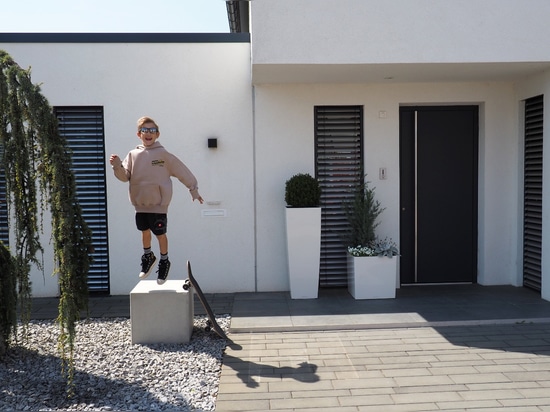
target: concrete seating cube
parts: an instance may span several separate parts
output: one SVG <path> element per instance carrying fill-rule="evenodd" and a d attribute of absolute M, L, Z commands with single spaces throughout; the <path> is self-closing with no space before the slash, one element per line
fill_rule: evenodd
<path fill-rule="evenodd" d="M 152 344 L 157 343 L 186 343 L 190 340 L 193 328 L 194 307 L 192 290 L 183 290 L 183 280 L 168 280 L 162 285 L 158 285 L 156 280 L 141 280 L 130 293 L 130 308 L 132 343 Z"/>

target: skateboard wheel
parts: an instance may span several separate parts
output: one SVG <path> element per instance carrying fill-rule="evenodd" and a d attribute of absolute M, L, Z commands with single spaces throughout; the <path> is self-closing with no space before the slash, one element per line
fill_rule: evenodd
<path fill-rule="evenodd" d="M 210 326 L 206 326 L 205 329 L 206 332 L 210 332 L 211 330 Z"/>

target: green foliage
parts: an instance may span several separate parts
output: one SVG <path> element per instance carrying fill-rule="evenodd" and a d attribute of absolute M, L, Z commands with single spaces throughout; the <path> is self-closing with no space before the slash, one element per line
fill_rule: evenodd
<path fill-rule="evenodd" d="M 0 357 L 7 351 L 10 335 L 16 331 L 17 321 L 17 309 L 16 311 L 17 301 L 16 280 L 14 275 L 15 271 L 15 262 L 9 251 L 1 241 L 0 243 L 0 302 L 2 302 L 0 306 Z"/>
<path fill-rule="evenodd" d="M 380 202 L 375 199 L 375 189 L 370 187 L 366 181 L 357 185 L 351 199 L 343 202 L 343 210 L 348 222 L 348 228 L 343 237 L 344 245 L 355 247 L 359 245 L 367 246 L 372 244 L 375 239 L 375 230 L 378 225 L 377 218 L 384 210 L 381 206 Z"/>
<path fill-rule="evenodd" d="M 390 257 L 397 256 L 399 253 L 397 246 L 390 238 L 381 239 L 376 238 L 371 246 L 373 246 L 375 255 L 378 256 Z"/>
<path fill-rule="evenodd" d="M 383 239 L 376 238 L 366 246 L 361 245 L 353 246 L 348 246 L 347 250 L 350 255 L 356 257 L 374 257 L 372 256 L 390 257 L 397 256 L 399 253 L 397 246 L 391 239 L 387 238 Z"/>
<path fill-rule="evenodd" d="M 306 207 L 317 207 L 320 205 L 321 189 L 318 180 L 306 173 L 307 174 L 296 174 L 286 181 L 285 188 L 285 200 L 288 206 L 301 208 Z"/>
<path fill-rule="evenodd" d="M 29 321 L 30 311 L 31 286 L 29 280 L 31 264 L 42 267 L 37 255 L 43 251 L 40 242 L 42 215 L 45 206 L 49 205 L 52 221 L 52 240 L 56 265 L 55 272 L 58 276 L 60 289 L 59 315 L 57 321 L 60 327 L 59 349 L 63 360 L 63 370 L 67 375 L 70 389 L 72 383 L 75 324 L 80 318 L 81 311 L 87 309 L 87 277 L 90 261 L 91 233 L 83 218 L 76 194 L 75 178 L 72 172 L 70 151 L 65 140 L 58 132 L 57 120 L 47 100 L 41 93 L 40 87 L 31 82 L 30 71 L 20 68 L 5 51 L 0 50 L 0 143 L 3 147 L 2 164 L 6 173 L 7 202 L 14 217 L 15 259 L 15 269 L 3 275 L 17 284 L 17 299 L 22 309 L 22 321 Z M 1 300 L 0 307 L 1 312 L 14 302 Z"/>

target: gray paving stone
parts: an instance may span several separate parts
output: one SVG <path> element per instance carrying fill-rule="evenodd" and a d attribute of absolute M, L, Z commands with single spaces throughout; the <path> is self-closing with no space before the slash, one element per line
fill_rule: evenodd
<path fill-rule="evenodd" d="M 265 399 L 259 400 L 231 400 L 227 401 L 223 400 L 216 400 L 216 411 L 233 411 L 231 412 L 240 411 L 265 411 L 270 410 L 270 401 Z"/>
<path fill-rule="evenodd" d="M 230 313 L 235 324 L 246 322 L 246 330 L 230 330 L 230 337 L 236 342 L 227 347 L 223 364 L 216 411 L 330 411 L 405 412 L 424 411 L 513 412 L 550 411 L 550 304 L 531 291 L 521 288 L 468 285 L 452 287 L 401 288 L 395 301 L 356 301 L 340 291 L 321 291 L 319 299 L 312 302 L 292 301 L 287 293 L 212 294 L 208 296 L 216 313 Z M 94 298 L 90 313 L 98 316 L 129 316 L 129 297 Z M 57 316 L 57 298 L 39 298 L 33 310 L 37 317 L 50 318 Z M 418 312 L 442 322 L 429 323 L 409 314 Z M 533 311 L 527 308 L 530 301 L 538 305 L 537 318 L 528 318 Z M 315 330 L 307 330 L 306 320 L 311 322 Z M 269 332 L 261 330 L 265 323 L 271 326 Z M 201 306 L 195 302 L 196 314 L 201 313 Z M 346 316 L 332 315 L 335 308 Z M 298 324 L 302 330 L 292 330 Z"/>
<path fill-rule="evenodd" d="M 321 392 L 318 397 L 313 397 L 303 398 L 303 397 L 284 399 L 270 399 L 270 406 L 272 410 L 289 409 L 302 410 L 306 408 L 314 409 L 315 408 L 338 408 L 340 405 L 338 397 L 331 395 L 330 391 L 325 392 Z"/>

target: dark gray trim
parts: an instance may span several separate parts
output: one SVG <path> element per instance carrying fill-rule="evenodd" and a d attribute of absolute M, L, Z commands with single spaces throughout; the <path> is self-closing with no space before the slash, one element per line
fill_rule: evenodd
<path fill-rule="evenodd" d="M 230 29 L 231 33 L 245 33 L 250 32 L 249 17 L 249 1 L 235 1 L 226 0 L 226 5 Z"/>
<path fill-rule="evenodd" d="M 250 33 L 0 33 L 0 43 L 246 43 L 250 42 Z"/>

